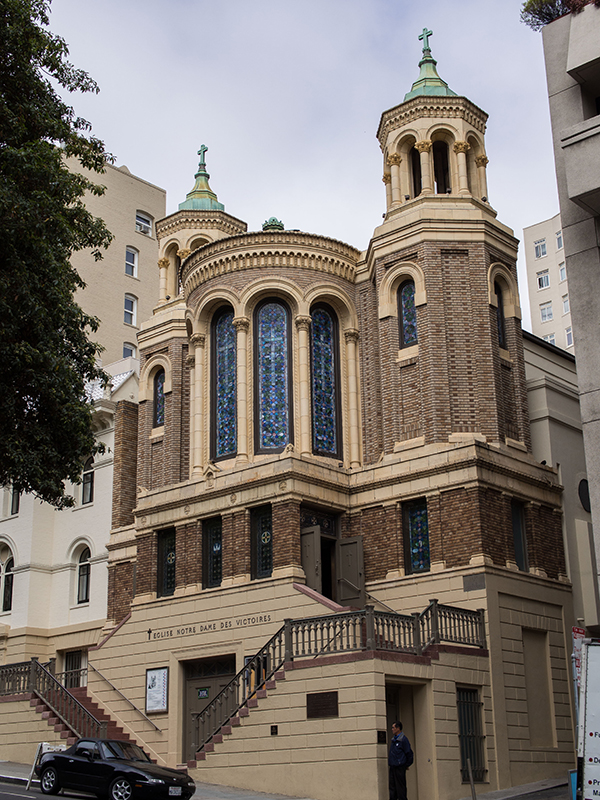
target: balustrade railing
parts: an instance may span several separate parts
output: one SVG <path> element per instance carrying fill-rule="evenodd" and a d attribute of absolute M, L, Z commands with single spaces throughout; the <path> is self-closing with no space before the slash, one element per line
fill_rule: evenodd
<path fill-rule="evenodd" d="M 0 668 L 0 696 L 27 693 L 29 690 L 30 661 L 5 665 Z"/>
<path fill-rule="evenodd" d="M 473 611 L 440 604 L 432 599 L 424 612 L 407 615 L 375 611 L 372 606 L 360 611 L 294 620 L 287 619 L 284 625 L 260 651 L 246 661 L 245 665 L 204 710 L 196 715 L 196 751 L 208 742 L 261 689 L 286 662 L 351 651 L 372 650 L 421 654 L 431 645 L 445 642 L 485 648 L 485 626 L 483 610 Z"/>

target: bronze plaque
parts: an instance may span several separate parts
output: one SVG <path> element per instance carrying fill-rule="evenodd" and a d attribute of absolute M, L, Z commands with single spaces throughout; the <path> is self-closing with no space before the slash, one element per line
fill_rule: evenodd
<path fill-rule="evenodd" d="M 335 717 L 339 717 L 338 706 L 338 691 L 332 691 L 330 692 L 313 693 L 306 695 L 306 701 L 307 719 L 316 718 Z"/>

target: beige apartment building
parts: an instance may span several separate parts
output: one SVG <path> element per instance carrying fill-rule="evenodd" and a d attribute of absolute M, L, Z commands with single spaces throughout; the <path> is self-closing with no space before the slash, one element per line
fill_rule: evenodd
<path fill-rule="evenodd" d="M 573 353 L 575 352 L 566 263 L 560 214 L 552 218 L 523 229 L 523 240 L 525 255 L 531 316 L 532 332 L 547 342 Z"/>

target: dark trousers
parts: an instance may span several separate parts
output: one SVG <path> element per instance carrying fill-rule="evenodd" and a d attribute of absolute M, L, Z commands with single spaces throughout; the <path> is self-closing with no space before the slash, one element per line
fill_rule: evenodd
<path fill-rule="evenodd" d="M 389 796 L 390 800 L 407 800 L 406 768 L 401 766 L 394 767 L 389 765 Z"/>

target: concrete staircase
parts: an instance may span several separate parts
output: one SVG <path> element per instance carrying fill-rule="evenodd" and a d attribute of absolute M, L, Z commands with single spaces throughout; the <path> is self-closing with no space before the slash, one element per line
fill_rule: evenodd
<path fill-rule="evenodd" d="M 255 694 L 251 697 L 243 707 L 239 708 L 237 714 L 229 719 L 227 723 L 220 728 L 219 732 L 214 735 L 202 748 L 196 752 L 196 758 L 187 762 L 187 768 L 192 769 L 197 767 L 199 762 L 205 761 L 208 755 L 214 752 L 217 745 L 221 744 L 224 740 L 224 738 L 233 734 L 233 729 L 241 726 L 242 719 L 249 716 L 252 709 L 256 708 L 260 705 L 260 700 L 264 699 L 268 696 L 268 692 L 276 689 L 277 683 L 279 681 L 285 680 L 285 668 L 274 674 L 272 679 L 266 681 L 264 688 L 257 690 Z"/>
<path fill-rule="evenodd" d="M 60 733 L 60 738 L 65 739 L 67 745 L 73 744 L 77 741 L 77 737 L 74 731 L 73 731 L 55 715 L 53 711 L 35 694 L 30 700 L 30 706 L 34 708 L 36 712 L 41 714 L 43 719 L 47 721 L 48 726 L 52 728 L 55 732 Z"/>
<path fill-rule="evenodd" d="M 112 719 L 108 713 L 89 697 L 86 687 L 74 687 L 69 690 L 72 695 L 100 722 L 107 722 L 107 731 L 106 738 L 134 742 L 134 740 Z"/>

